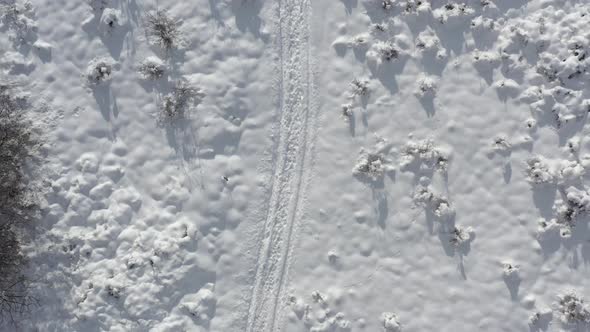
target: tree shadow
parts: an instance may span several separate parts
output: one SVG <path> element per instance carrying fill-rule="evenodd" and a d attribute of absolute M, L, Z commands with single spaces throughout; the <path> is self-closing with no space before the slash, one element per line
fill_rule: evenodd
<path fill-rule="evenodd" d="M 348 123 L 349 132 L 352 137 L 355 137 L 356 133 L 356 118 L 354 113 L 352 114 L 346 118 L 347 123 Z"/>
<path fill-rule="evenodd" d="M 518 294 L 521 281 L 521 279 L 517 276 L 519 275 L 513 275 L 509 276 L 504 276 L 503 280 L 507 287 L 509 291 L 510 295 L 512 301 L 517 301 L 518 299 Z"/>
<path fill-rule="evenodd" d="M 373 190 L 373 198 L 376 204 L 375 208 L 377 215 L 377 225 L 382 229 L 386 229 L 386 223 L 389 213 L 388 197 L 386 193 L 382 190 L 377 191 Z"/>
<path fill-rule="evenodd" d="M 102 12 L 92 14 L 94 15 L 82 23 L 82 29 L 87 33 L 89 37 L 97 37 L 100 39 L 107 49 L 112 58 L 119 60 L 127 35 L 133 31 L 131 24 L 126 19 L 122 25 L 113 24 L 115 25 L 103 26 L 101 24 L 101 16 Z M 134 43 L 132 42 L 127 43 L 128 47 L 133 47 Z"/>
<path fill-rule="evenodd" d="M 118 117 L 118 107 L 110 86 L 111 85 L 100 85 L 92 87 L 92 93 L 96 101 L 102 116 L 105 121 L 110 122 L 112 119 L 111 114 L 114 118 Z"/>
<path fill-rule="evenodd" d="M 530 331 L 531 332 L 537 332 L 548 331 L 550 325 L 553 318 L 553 314 L 550 310 L 548 311 L 535 313 L 537 314 L 537 318 L 535 323 L 529 325 Z"/>
<path fill-rule="evenodd" d="M 48 63 L 52 61 L 52 51 L 51 47 L 41 47 L 37 46 L 33 45 L 35 52 L 39 58 L 43 63 Z"/>
<path fill-rule="evenodd" d="M 542 217 L 546 219 L 551 219 L 554 213 L 553 210 L 553 206 L 556 199 L 557 191 L 557 187 L 552 185 L 545 186 L 533 186 L 532 189 L 533 197 L 533 201 L 539 212 Z"/>
<path fill-rule="evenodd" d="M 105 33 L 99 34 L 101 40 L 108 50 L 111 56 L 116 60 L 120 59 L 121 54 L 125 40 L 132 41 L 127 43 L 127 47 L 131 47 L 130 52 L 133 53 L 133 31 L 132 27 L 129 23 L 125 23 L 125 24 L 117 27 Z"/>
<path fill-rule="evenodd" d="M 231 5 L 231 10 L 235 17 L 235 23 L 238 29 L 243 33 L 248 32 L 252 33 L 256 37 L 268 43 L 268 35 L 263 35 L 260 30 L 262 25 L 262 21 L 260 17 L 260 12 L 263 6 L 263 2 L 260 0 L 247 1 L 239 0 L 232 0 Z"/>
<path fill-rule="evenodd" d="M 425 111 L 428 117 L 432 117 L 434 116 L 436 112 L 434 102 L 434 96 L 423 96 L 418 98 L 419 101 L 421 105 Z"/>
<path fill-rule="evenodd" d="M 387 88 L 392 95 L 393 95 L 399 91 L 398 82 L 397 84 L 396 76 L 402 73 L 404 68 L 407 61 L 407 57 L 401 57 L 397 59 L 392 61 L 383 62 L 379 64 L 374 61 L 369 61 L 367 62 L 370 73 L 371 72 L 372 76 L 376 78 L 381 82 L 383 86 Z"/>
<path fill-rule="evenodd" d="M 340 0 L 343 4 L 345 7 L 346 13 L 350 15 L 352 12 L 352 10 L 358 6 L 358 0 Z"/>

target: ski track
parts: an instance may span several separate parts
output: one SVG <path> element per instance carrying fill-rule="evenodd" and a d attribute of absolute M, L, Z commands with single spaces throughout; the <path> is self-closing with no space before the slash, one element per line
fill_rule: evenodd
<path fill-rule="evenodd" d="M 310 0 L 280 0 L 277 2 L 278 22 L 277 51 L 279 55 L 279 96 L 280 118 L 278 147 L 276 151 L 270 199 L 258 256 L 254 284 L 248 314 L 246 331 L 251 332 L 276 331 L 281 329 L 281 313 L 286 301 L 284 292 L 288 279 L 287 275 L 292 255 L 293 239 L 297 232 L 301 218 L 303 194 L 307 185 L 309 168 L 311 164 L 312 139 L 315 135 L 315 109 L 310 101 L 313 81 L 311 72 L 309 40 L 309 19 L 311 12 Z"/>

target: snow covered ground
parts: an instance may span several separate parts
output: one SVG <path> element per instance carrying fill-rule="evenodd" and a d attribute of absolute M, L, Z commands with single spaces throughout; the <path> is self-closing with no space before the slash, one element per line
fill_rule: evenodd
<path fill-rule="evenodd" d="M 590 279 L 590 195 L 587 191 L 590 167 L 590 141 L 586 124 L 589 111 L 590 2 L 570 0 L 314 0 L 234 0 L 150 1 L 146 0 L 30 1 L 1 0 L 3 33 L 0 37 L 0 77 L 17 82 L 37 106 L 48 156 L 40 179 L 42 216 L 31 239 L 24 242 L 32 293 L 39 302 L 29 313 L 3 325 L 4 331 L 386 331 L 586 331 L 590 329 Z M 154 40 L 153 29 L 159 11 L 172 21 L 174 38 Z"/>

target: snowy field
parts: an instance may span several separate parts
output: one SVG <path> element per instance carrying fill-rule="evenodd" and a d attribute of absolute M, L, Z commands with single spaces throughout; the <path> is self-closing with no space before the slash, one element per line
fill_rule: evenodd
<path fill-rule="evenodd" d="M 0 103 L 8 93 L 28 102 L 24 110 L 38 142 L 36 165 L 25 172 L 39 213 L 30 225 L 18 231 L 24 257 L 25 290 L 31 301 L 25 310 L 3 311 L 1 331 L 214 331 L 218 332 L 323 331 L 407 332 L 412 331 L 590 331 L 590 195 L 590 140 L 586 123 L 590 109 L 590 1 L 576 0 L 121 0 L 0 0 Z"/>

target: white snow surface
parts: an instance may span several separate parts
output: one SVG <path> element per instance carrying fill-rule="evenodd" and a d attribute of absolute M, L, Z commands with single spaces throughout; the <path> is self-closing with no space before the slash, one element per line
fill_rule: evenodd
<path fill-rule="evenodd" d="M 587 331 L 590 327 L 590 254 L 589 201 L 590 141 L 586 124 L 590 106 L 590 2 L 571 0 L 205 0 L 182 1 L 160 0 L 0 0 L 2 34 L 0 38 L 0 78 L 16 82 L 45 113 L 37 115 L 48 154 L 39 183 L 42 214 L 31 236 L 23 240 L 32 294 L 39 304 L 0 325 L 2 331 L 217 331 L 221 332 L 314 331 Z M 167 51 L 150 42 L 147 14 L 163 9 L 178 24 L 179 42 Z M 182 108 L 173 121 L 161 121 L 166 106 Z M 178 86 L 195 88 L 186 92 L 186 102 L 179 99 Z"/>

